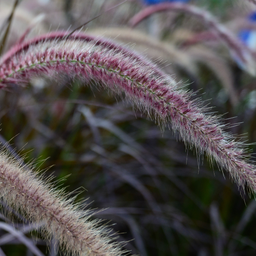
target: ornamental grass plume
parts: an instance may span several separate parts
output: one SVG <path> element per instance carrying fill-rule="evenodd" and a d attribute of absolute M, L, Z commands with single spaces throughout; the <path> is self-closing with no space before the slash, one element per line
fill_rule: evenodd
<path fill-rule="evenodd" d="M 196 101 L 191 99 L 191 94 L 183 89 L 173 78 L 166 74 L 150 61 L 136 53 L 107 39 L 94 37 L 83 33 L 70 34 L 63 32 L 54 32 L 34 39 L 16 46 L 9 50 L 0 60 L 0 86 L 7 89 L 10 84 L 15 83 L 19 85 L 27 84 L 32 77 L 39 76 L 45 76 L 58 79 L 64 74 L 72 78 L 79 78 L 86 84 L 97 84 L 126 97 L 150 117 L 160 124 L 170 127 L 179 134 L 185 143 L 191 147 L 195 147 L 199 153 L 206 153 L 210 159 L 214 159 L 220 167 L 228 171 L 240 187 L 247 185 L 255 193 L 256 187 L 255 166 L 247 159 L 247 155 L 241 143 L 235 141 L 234 137 L 222 130 L 222 125 L 217 118 L 207 113 Z M 0 171 L 1 195 L 7 203 L 20 210 L 33 221 L 44 221 L 47 234 L 52 235 L 70 252 L 80 255 L 119 255 L 123 253 L 121 247 L 114 242 L 109 231 L 103 228 L 98 228 L 98 222 L 90 222 L 88 212 L 81 211 L 80 207 L 75 206 L 60 193 L 55 191 L 51 185 L 44 181 L 30 170 L 22 167 L 3 152 L 0 156 Z"/>
<path fill-rule="evenodd" d="M 231 104 L 235 107 L 239 101 L 238 96 L 233 84 L 231 71 L 222 58 L 218 56 L 208 48 L 200 47 L 191 47 L 183 49 L 179 49 L 175 44 L 168 43 L 163 41 L 159 41 L 138 31 L 129 29 L 117 29 L 111 28 L 109 29 L 96 29 L 88 31 L 91 35 L 102 35 L 108 38 L 114 38 L 116 41 L 127 44 L 132 44 L 135 50 L 141 52 L 145 52 L 146 56 L 163 68 L 166 63 L 172 63 L 171 70 L 167 73 L 177 73 L 175 66 L 195 76 L 198 76 L 198 71 L 196 65 L 199 62 L 203 63 L 212 70 L 222 83 L 223 86 L 229 95 Z"/>
<path fill-rule="evenodd" d="M 1 152 L 0 157 L 0 181 L 1 185 L 0 190 L 1 196 L 7 204 L 22 212 L 29 219 L 34 222 L 44 221 L 44 225 L 41 229 L 46 232 L 46 236 L 53 235 L 59 241 L 61 246 L 68 252 L 72 252 L 76 255 L 122 255 L 121 247 L 114 243 L 109 231 L 105 227 L 99 228 L 99 222 L 88 220 L 91 216 L 88 211 L 84 211 L 78 206 L 71 204 L 73 199 L 67 200 L 62 191 L 57 191 L 47 181 L 43 181 L 43 177 L 39 177 L 29 168 L 23 166 L 7 156 L 5 152 Z"/>
<path fill-rule="evenodd" d="M 248 73 L 255 76 L 256 74 L 256 68 L 255 59 L 251 50 L 240 40 L 226 28 L 226 27 L 219 23 L 217 19 L 209 12 L 198 7 L 192 5 L 180 3 L 161 3 L 156 5 L 147 7 L 142 10 L 138 13 L 132 18 L 131 18 L 129 23 L 131 27 L 135 27 L 137 25 L 143 20 L 148 17 L 154 14 L 159 12 L 174 11 L 178 11 L 186 13 L 194 16 L 201 20 L 205 24 L 212 30 L 213 30 L 220 40 L 224 42 L 229 49 L 232 55 L 233 55 L 239 60 L 241 64 Z"/>

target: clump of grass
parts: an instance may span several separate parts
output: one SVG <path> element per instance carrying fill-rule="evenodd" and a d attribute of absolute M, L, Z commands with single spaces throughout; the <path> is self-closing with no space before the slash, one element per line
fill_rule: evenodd
<path fill-rule="evenodd" d="M 226 169 L 239 185 L 243 188 L 248 185 L 251 191 L 255 191 L 255 168 L 254 163 L 250 162 L 243 143 L 238 143 L 232 135 L 225 132 L 222 124 L 217 117 L 211 116 L 197 101 L 192 100 L 191 93 L 183 89 L 183 85 L 164 73 L 161 69 L 140 55 L 109 40 L 80 33 L 70 34 L 62 32 L 54 32 L 17 45 L 4 55 L 0 60 L 0 84 L 2 88 L 8 88 L 11 84 L 22 85 L 27 85 L 31 78 L 44 76 L 58 80 L 63 77 L 72 79 L 79 78 L 82 82 L 93 86 L 104 87 L 115 93 L 125 96 L 144 113 L 161 125 L 170 127 L 177 132 L 189 147 L 196 147 L 198 154 L 205 153 L 217 162 L 221 169 Z M 48 181 L 37 175 L 28 167 L 23 167 L 3 152 L 0 158 L 0 169 L 1 195 L 6 202 L 33 221 L 43 220 L 46 224 L 43 230 L 49 235 L 57 238 L 66 251 L 81 255 L 116 255 L 125 254 L 107 229 L 99 227 L 99 223 L 90 221 L 90 212 L 72 204 L 72 199 L 68 200 L 62 192 L 58 192 Z M 136 187 L 137 183 L 124 173 L 123 177 Z M 216 209 L 212 207 L 211 213 L 216 214 Z M 187 196 L 194 197 L 188 189 Z M 123 151 L 131 152 L 127 148 L 122 147 Z M 142 163 L 148 168 L 149 163 Z M 180 183 L 174 178 L 176 185 Z M 119 170 L 114 170 L 117 176 Z"/>
<path fill-rule="evenodd" d="M 8 88 L 9 83 L 15 83 L 19 85 L 26 84 L 32 78 L 36 76 L 47 76 L 55 79 L 67 73 L 70 78 L 77 77 L 88 84 L 97 84 L 117 93 L 126 95 L 128 99 L 161 125 L 171 127 L 174 131 L 178 132 L 185 143 L 191 147 L 196 147 L 198 153 L 205 153 L 217 162 L 220 167 L 226 169 L 241 188 L 247 185 L 254 192 L 256 191 L 255 166 L 248 159 L 242 143 L 238 143 L 231 135 L 223 131 L 222 126 L 217 117 L 207 114 L 204 108 L 200 107 L 197 101 L 191 99 L 190 93 L 186 91 L 172 78 L 164 73 L 155 65 L 138 54 L 108 40 L 91 36 L 81 33 L 76 33 L 72 35 L 62 32 L 55 32 L 16 46 L 4 55 L 0 61 L 0 83 L 3 88 Z M 82 255 L 121 255 L 121 248 L 115 244 L 104 229 L 96 228 L 97 224 L 88 220 L 87 213 L 74 206 L 59 193 L 54 191 L 52 187 L 43 181 L 31 171 L 23 168 L 2 153 L 0 169 L 2 188 L 2 194 L 6 202 L 12 204 L 16 209 L 20 209 L 34 221 L 43 220 L 47 223 L 45 227 L 47 233 L 54 235 L 67 250 Z"/>
<path fill-rule="evenodd" d="M 254 176 L 254 166 L 245 160 L 246 156 L 241 143 L 235 142 L 232 136 L 223 131 L 217 117 L 205 113 L 204 109 L 199 107 L 196 101 L 191 101 L 189 93 L 181 89 L 177 82 L 169 76 L 160 71 L 155 65 L 130 51 L 116 45 L 107 40 L 94 38 L 85 34 L 77 34 L 67 39 L 65 33 L 54 33 L 39 38 L 11 50 L 0 61 L 0 82 L 3 88 L 7 86 L 9 82 L 24 83 L 34 76 L 43 75 L 55 77 L 65 72 L 71 77 L 79 77 L 88 83 L 93 81 L 116 92 L 123 93 L 133 102 L 161 124 L 171 126 L 174 131 L 178 131 L 184 141 L 196 147 L 199 152 L 206 152 L 210 158 L 215 160 L 221 167 L 226 169 L 239 185 L 243 186 L 247 184 L 252 191 L 256 191 Z"/>

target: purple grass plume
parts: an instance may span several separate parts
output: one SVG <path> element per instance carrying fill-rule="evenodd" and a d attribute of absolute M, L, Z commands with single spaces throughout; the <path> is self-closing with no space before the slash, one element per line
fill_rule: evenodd
<path fill-rule="evenodd" d="M 0 59 L 0 86 L 4 88 L 13 83 L 20 85 L 27 84 L 30 79 L 36 76 L 46 76 L 57 80 L 64 74 L 72 78 L 78 78 L 86 84 L 97 84 L 126 97 L 137 106 L 146 114 L 161 125 L 170 127 L 179 134 L 185 143 L 191 147 L 195 147 L 198 153 L 206 153 L 210 159 L 215 160 L 221 169 L 225 169 L 242 189 L 246 184 L 252 192 L 256 192 L 256 184 L 255 165 L 247 160 L 247 155 L 242 144 L 238 142 L 229 134 L 222 130 L 223 125 L 219 122 L 218 118 L 209 114 L 194 101 L 186 90 L 171 77 L 163 72 L 154 64 L 138 54 L 109 40 L 98 38 L 81 33 L 68 34 L 63 32 L 55 32 L 34 39 L 14 47 Z M 122 254 L 122 249 L 114 242 L 108 230 L 96 227 L 97 223 L 90 221 L 87 213 L 73 205 L 47 183 L 31 171 L 24 168 L 2 153 L 0 157 L 0 172 L 1 194 L 5 201 L 23 212 L 33 221 L 46 221 L 45 230 L 49 235 L 53 235 L 68 251 L 81 255 L 109 256 Z"/>
<path fill-rule="evenodd" d="M 78 205 L 72 204 L 73 198 L 67 200 L 63 191 L 55 190 L 49 182 L 43 180 L 44 177 L 38 175 L 28 166 L 22 166 L 4 152 L 0 152 L 0 181 L 1 185 L 0 190 L 1 196 L 5 203 L 20 211 L 29 219 L 34 222 L 39 222 L 43 220 L 44 224 L 41 228 L 46 238 L 53 236 L 59 241 L 60 245 L 67 252 L 73 255 L 100 256 L 124 255 L 124 250 L 114 241 L 115 237 L 105 226 L 99 227 L 99 221 L 92 221 L 90 212 L 83 209 Z"/>
<path fill-rule="evenodd" d="M 237 36 L 230 32 L 226 27 L 219 23 L 217 19 L 209 12 L 201 8 L 191 5 L 183 3 L 161 3 L 156 5 L 147 7 L 142 10 L 133 17 L 129 22 L 131 27 L 135 27 L 137 25 L 143 20 L 158 12 L 175 11 L 183 12 L 196 17 L 202 21 L 210 29 L 211 29 L 222 42 L 225 43 L 232 55 L 243 65 L 244 69 L 250 74 L 254 76 L 256 75 L 256 68 L 255 57 L 251 49 L 237 38 Z"/>

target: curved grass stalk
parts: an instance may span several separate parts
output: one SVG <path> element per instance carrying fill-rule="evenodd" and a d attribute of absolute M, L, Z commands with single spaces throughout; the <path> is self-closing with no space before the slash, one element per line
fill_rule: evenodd
<path fill-rule="evenodd" d="M 27 83 L 31 77 L 44 75 L 53 78 L 57 78 L 64 74 L 72 78 L 77 77 L 88 84 L 93 81 L 119 94 L 124 94 L 136 105 L 160 123 L 167 125 L 179 133 L 184 142 L 197 148 L 199 153 L 205 153 L 217 162 L 220 167 L 226 169 L 239 185 L 243 187 L 247 185 L 254 193 L 256 189 L 255 166 L 247 160 L 243 145 L 235 141 L 233 137 L 222 130 L 222 126 L 217 118 L 206 113 L 196 102 L 191 100 L 188 92 L 182 89 L 176 81 L 169 76 L 165 74 L 149 61 L 125 48 L 103 39 L 96 39 L 85 34 L 78 33 L 67 38 L 66 34 L 61 32 L 42 36 L 12 49 L 0 60 L 0 84 L 5 86 L 14 81 L 18 84 Z M 96 227 L 95 223 L 88 220 L 87 213 L 82 212 L 31 171 L 26 170 L 1 153 L 0 158 L 0 171 L 1 193 L 7 202 L 12 204 L 16 209 L 20 209 L 34 221 L 46 221 L 45 228 L 48 234 L 54 235 L 66 249 L 79 255 L 121 255 L 121 249 L 112 240 L 108 232 Z"/>
<path fill-rule="evenodd" d="M 230 98 L 230 101 L 233 106 L 237 106 L 239 101 L 237 93 L 233 85 L 233 82 L 231 78 L 231 71 L 227 66 L 222 59 L 208 49 L 206 50 L 201 47 L 189 49 L 183 49 L 181 50 L 174 46 L 169 43 L 159 41 L 142 33 L 135 30 L 127 29 L 121 29 L 112 28 L 108 29 L 95 29 L 87 32 L 90 34 L 95 35 L 102 35 L 102 36 L 115 39 L 115 41 L 119 41 L 125 43 L 130 43 L 134 44 L 135 49 L 140 52 L 146 48 L 146 55 L 156 63 L 160 60 L 164 62 L 170 63 L 179 67 L 196 76 L 197 71 L 195 66 L 195 62 L 200 60 L 207 66 L 209 66 L 216 75 L 221 81 Z"/>
<path fill-rule="evenodd" d="M 72 199 L 67 200 L 63 192 L 55 190 L 47 181 L 43 181 L 43 177 L 36 175 L 30 168 L 22 166 L 2 152 L 0 153 L 0 184 L 1 182 L 0 192 L 1 196 L 6 203 L 19 210 L 33 222 L 44 221 L 44 225 L 40 228 L 46 236 L 50 236 L 54 235 L 66 252 L 71 252 L 75 255 L 98 256 L 123 255 L 124 251 L 122 251 L 121 246 L 114 242 L 114 237 L 106 227 L 99 227 L 99 222 L 90 220 L 91 216 L 89 211 L 85 211 L 77 205 L 72 205 Z"/>
<path fill-rule="evenodd" d="M 125 55 L 129 56 L 131 60 L 139 61 L 143 61 L 147 65 L 151 65 L 152 69 L 152 63 L 147 61 L 142 55 L 139 55 L 132 51 L 120 45 L 116 44 L 110 40 L 83 33 L 75 33 L 70 36 L 68 32 L 58 31 L 59 32 L 54 32 L 37 37 L 22 44 L 18 44 L 13 47 L 5 54 L 1 57 L 0 62 L 0 69 L 2 62 L 5 66 L 12 61 L 12 58 L 21 54 L 26 51 L 33 46 L 35 46 L 44 42 L 50 43 L 54 44 L 55 43 L 65 42 L 67 39 L 79 41 L 86 43 L 92 42 L 93 44 L 98 45 L 104 46 L 106 50 L 114 51 L 117 52 L 121 52 Z M 154 64 L 153 70 L 159 75 L 163 75 L 165 73 L 159 69 Z"/>
<path fill-rule="evenodd" d="M 224 26 L 218 22 L 216 18 L 212 14 L 201 8 L 192 5 L 179 3 L 162 3 L 157 5 L 148 7 L 144 9 L 135 15 L 129 22 L 131 27 L 134 27 L 140 23 L 141 21 L 155 13 L 169 11 L 178 11 L 187 13 L 196 17 L 199 19 L 211 29 L 215 32 L 215 33 L 227 46 L 231 53 L 235 55 L 243 65 L 246 71 L 252 75 L 256 75 L 256 67 L 255 60 L 253 54 L 249 48 L 245 45 L 232 33 Z"/>
<path fill-rule="evenodd" d="M 188 55 L 183 53 L 183 52 L 173 45 L 167 44 L 164 42 L 159 41 L 154 38 L 135 30 L 122 28 L 123 29 L 113 28 L 107 29 L 95 29 L 88 31 L 89 34 L 96 35 L 100 35 L 114 40 L 120 42 L 127 44 L 133 43 L 131 44 L 136 50 L 140 52 L 144 50 L 144 51 L 148 58 L 149 58 L 156 62 L 160 60 L 163 62 L 167 61 L 180 67 L 192 73 L 196 73 L 196 70 Z"/>

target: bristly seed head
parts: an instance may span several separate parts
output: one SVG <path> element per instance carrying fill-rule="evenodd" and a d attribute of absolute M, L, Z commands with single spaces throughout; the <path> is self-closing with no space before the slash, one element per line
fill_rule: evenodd
<path fill-rule="evenodd" d="M 246 160 L 246 155 L 242 145 L 234 141 L 233 137 L 222 130 L 221 125 L 217 118 L 206 113 L 196 102 L 190 99 L 190 93 L 182 89 L 175 80 L 161 71 L 151 62 L 131 51 L 108 40 L 96 38 L 78 33 L 66 39 L 66 34 L 59 32 L 40 37 L 11 49 L 0 61 L 0 85 L 6 86 L 15 80 L 17 84 L 26 83 L 31 77 L 44 75 L 57 78 L 63 73 L 72 78 L 77 76 L 86 83 L 93 81 L 115 92 L 126 95 L 131 101 L 145 112 L 151 114 L 160 123 L 171 126 L 173 130 L 178 132 L 185 143 L 196 147 L 198 151 L 206 154 L 217 162 L 220 167 L 226 169 L 239 185 L 243 187 L 247 184 L 252 191 L 256 191 L 255 166 Z M 59 239 L 61 243 L 66 244 L 66 248 L 81 255 L 83 251 L 90 255 L 120 255 L 122 251 L 114 246 L 103 231 L 95 229 L 94 223 L 89 222 L 87 217 L 82 217 L 81 213 L 63 199 L 58 199 L 58 194 L 50 192 L 49 187 L 31 172 L 27 171 L 11 162 L 4 156 L 0 156 L 0 180 L 3 184 L 1 189 L 7 200 L 25 212 L 34 220 L 43 219 L 47 221 L 46 230 Z"/>

